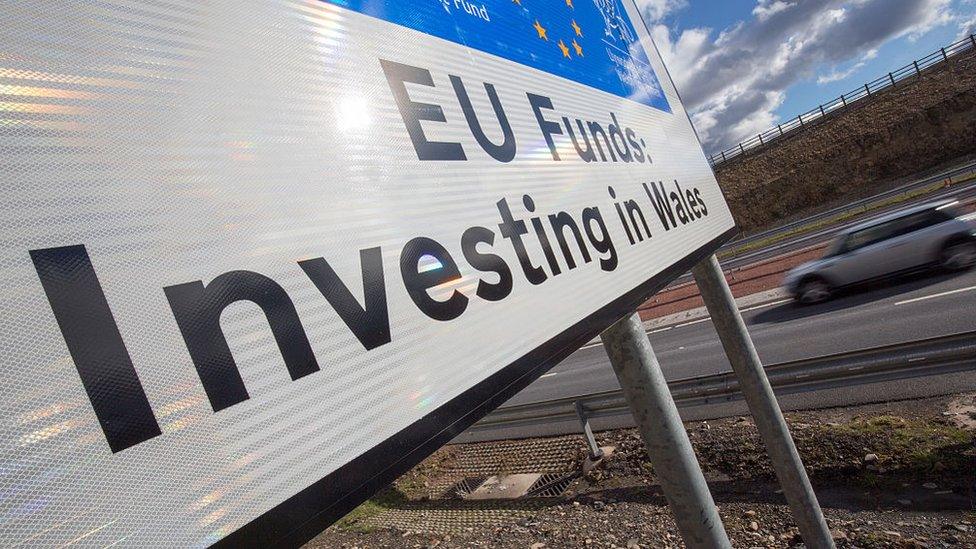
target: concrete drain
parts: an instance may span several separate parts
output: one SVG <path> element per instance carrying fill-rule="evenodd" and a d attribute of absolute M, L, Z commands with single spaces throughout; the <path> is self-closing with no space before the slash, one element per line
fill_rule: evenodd
<path fill-rule="evenodd" d="M 544 498 L 559 497 L 564 493 L 578 476 L 576 472 L 565 474 L 548 473 L 541 475 L 539 479 L 531 486 L 524 497 Z"/>
<path fill-rule="evenodd" d="M 485 476 L 480 477 L 471 477 L 465 478 L 450 487 L 443 496 L 442 499 L 465 499 L 491 477 Z"/>
<path fill-rule="evenodd" d="M 441 499 L 490 500 L 505 500 L 525 498 L 550 498 L 560 496 L 579 475 L 576 471 L 568 473 L 523 473 L 483 477 L 471 477 L 465 478 L 455 484 L 443 495 Z"/>

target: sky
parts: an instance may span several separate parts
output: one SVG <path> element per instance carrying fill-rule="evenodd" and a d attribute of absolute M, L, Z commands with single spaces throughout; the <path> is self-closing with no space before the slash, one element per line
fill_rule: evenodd
<path fill-rule="evenodd" d="M 636 0 L 653 38 L 669 70 L 706 150 L 712 154 L 846 93 L 976 31 L 976 0 Z"/>

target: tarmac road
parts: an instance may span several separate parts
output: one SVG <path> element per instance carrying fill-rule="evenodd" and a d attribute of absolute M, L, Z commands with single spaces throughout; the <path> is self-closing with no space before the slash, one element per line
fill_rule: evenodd
<path fill-rule="evenodd" d="M 962 274 L 931 274 L 915 276 L 840 297 L 824 304 L 801 307 L 789 302 L 776 302 L 746 310 L 743 314 L 763 362 L 770 364 L 976 330 L 976 269 Z M 731 371 L 710 319 L 654 330 L 649 335 L 667 379 L 672 380 Z M 592 344 L 579 350 L 507 402 L 505 406 L 581 395 L 620 388 L 601 344 Z M 940 380 L 926 378 L 926 394 L 931 394 Z M 958 389 L 958 384 L 946 388 L 946 393 Z M 976 364 L 971 379 L 976 387 Z"/>

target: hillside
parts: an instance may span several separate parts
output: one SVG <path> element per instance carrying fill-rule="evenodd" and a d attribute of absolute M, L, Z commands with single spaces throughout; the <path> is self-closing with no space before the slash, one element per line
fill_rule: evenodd
<path fill-rule="evenodd" d="M 907 80 L 845 110 L 829 116 L 772 143 L 716 166 L 716 175 L 740 227 L 745 232 L 755 231 L 781 220 L 828 205 L 870 195 L 905 178 L 976 154 L 976 54 L 971 50 L 924 71 L 921 77 Z M 757 196 L 768 197 L 762 202 L 756 201 Z"/>

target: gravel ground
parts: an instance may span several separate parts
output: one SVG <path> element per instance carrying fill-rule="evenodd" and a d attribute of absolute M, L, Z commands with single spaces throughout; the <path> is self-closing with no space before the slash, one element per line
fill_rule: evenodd
<path fill-rule="evenodd" d="M 312 542 L 311 547 L 371 548 L 428 547 L 455 548 L 470 547 L 528 548 L 589 547 L 598 548 L 683 547 L 672 516 L 665 503 L 643 501 L 607 503 L 597 507 L 576 502 L 549 508 L 528 519 L 510 525 L 487 528 L 473 528 L 468 532 L 452 535 L 439 535 L 383 529 L 367 533 L 332 531 Z M 856 511 L 828 508 L 825 512 L 839 547 L 971 547 L 976 545 L 976 537 L 973 533 L 974 515 L 966 512 L 914 513 L 883 511 Z M 783 504 L 722 502 L 719 506 L 725 527 L 735 547 L 793 547 L 803 543 L 791 521 L 788 508 Z"/>
<path fill-rule="evenodd" d="M 976 547 L 976 451 L 973 428 L 976 423 L 976 394 L 788 414 L 788 420 L 839 547 Z M 491 443 L 450 447 L 397 482 L 398 502 L 331 528 L 310 543 L 309 547 L 371 548 L 376 547 L 491 547 L 540 549 L 544 547 L 678 547 L 682 545 L 671 514 L 635 430 L 618 430 L 598 434 L 601 445 L 615 445 L 616 451 L 600 467 L 577 479 L 560 498 L 484 502 L 474 506 L 467 501 L 430 498 L 421 487 L 437 484 L 443 470 L 456 477 L 464 450 L 491 452 Z M 686 425 L 730 537 L 736 547 L 794 547 L 803 544 L 775 481 L 752 422 L 742 417 Z M 582 456 L 582 446 L 566 445 L 567 437 L 523 442 L 522 450 L 535 444 Z M 455 457 L 446 461 L 444 451 Z"/>

